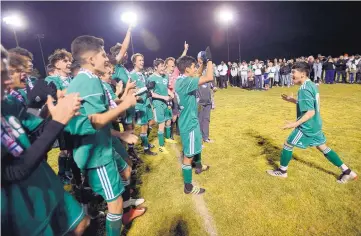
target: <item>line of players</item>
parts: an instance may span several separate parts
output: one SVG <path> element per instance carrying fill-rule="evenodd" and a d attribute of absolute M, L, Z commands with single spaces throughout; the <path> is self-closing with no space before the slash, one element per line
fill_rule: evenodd
<path fill-rule="evenodd" d="M 184 51 L 175 67 L 176 60 L 170 57 L 165 61 L 158 59 L 154 60 L 155 73 L 147 79 L 142 73 L 144 62 L 144 56 L 138 53 L 130 57 L 135 69 L 129 73 L 124 66 L 127 60 L 127 51 L 130 40 L 131 31 L 130 27 L 122 44 L 118 44 L 111 48 L 111 55 L 108 57 L 104 50 L 104 41 L 97 37 L 85 35 L 77 37 L 71 44 L 71 53 L 63 49 L 56 50 L 49 58 L 48 75 L 44 80 L 36 80 L 29 77 L 32 67 L 32 54 L 25 49 L 17 48 L 10 50 L 9 61 L 11 83 L 3 85 L 9 89 L 4 103 L 13 102 L 26 109 L 27 118 L 16 117 L 21 124 L 14 122 L 2 112 L 11 124 L 3 129 L 10 135 L 7 155 L 14 155 L 11 145 L 18 142 L 18 147 L 24 146 L 14 133 L 14 128 L 24 127 L 26 131 L 30 131 L 37 127 L 38 123 L 29 126 L 31 119 L 38 119 L 39 123 L 49 120 L 54 100 L 47 96 L 51 95 L 60 105 L 73 96 L 82 103 L 77 107 L 73 118 L 64 122 L 66 126 L 59 139 L 61 150 L 59 157 L 59 175 L 64 183 L 74 178 L 81 186 L 84 176 L 90 188 L 107 202 L 106 231 L 107 235 L 119 235 L 122 224 L 127 224 L 137 217 L 145 213 L 145 207 L 138 207 L 145 199 L 132 199 L 130 184 L 132 168 L 141 161 L 134 149 L 134 145 L 138 139 L 134 134 L 134 124 L 140 125 L 140 136 L 145 155 L 153 156 L 158 154 L 150 150 L 155 146 L 149 143 L 148 136 L 154 119 L 158 124 L 158 136 L 159 152 L 169 154 L 164 142 L 176 143 L 172 136 L 177 119 L 185 157 L 182 166 L 185 184 L 184 192 L 188 194 L 202 194 L 205 190 L 192 185 L 192 162 L 195 163 L 197 175 L 210 167 L 201 164 L 202 139 L 199 127 L 195 93 L 199 85 L 213 81 L 211 54 L 208 48 L 204 54 L 203 64 L 197 69 L 195 59 L 186 55 L 189 44 L 184 44 Z M 60 214 L 54 210 L 44 215 L 44 222 L 49 222 L 42 225 L 34 223 L 32 227 L 26 228 L 27 233 L 50 230 L 55 234 L 71 232 L 81 234 L 89 224 L 89 220 L 81 207 L 79 207 L 71 196 L 65 193 L 58 193 L 59 199 L 49 207 L 66 213 Z M 26 232 L 14 224 L 10 229 L 15 233 Z M 45 198 L 39 197 L 31 201 L 47 203 Z M 123 121 L 124 132 L 120 132 L 119 120 Z M 206 64 L 208 69 L 204 76 L 201 75 Z M 49 173 L 41 173 L 37 176 L 49 176 Z M 16 181 L 24 180 L 27 176 L 17 178 Z M 51 189 L 39 189 L 50 192 L 53 187 L 46 186 Z M 23 155 L 23 149 L 16 154 Z M 124 143 L 128 144 L 128 150 L 125 149 Z M 7 57 L 5 52 L 2 58 Z M 180 109 L 183 115 L 179 116 Z M 21 131 L 26 135 L 29 132 Z M 12 187 L 18 184 L 12 183 Z"/>

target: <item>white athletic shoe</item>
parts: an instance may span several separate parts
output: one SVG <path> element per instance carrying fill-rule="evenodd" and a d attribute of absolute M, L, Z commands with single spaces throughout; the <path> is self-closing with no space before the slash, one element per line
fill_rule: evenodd
<path fill-rule="evenodd" d="M 141 198 L 137 199 L 130 198 L 129 200 L 124 202 L 123 204 L 123 208 L 128 208 L 126 207 L 134 206 L 136 207 L 144 203 L 145 201 L 145 200 Z"/>
<path fill-rule="evenodd" d="M 350 181 L 355 180 L 358 178 L 357 174 L 355 172 L 351 171 L 349 174 L 343 173 L 340 175 L 337 181 L 337 182 L 341 184 L 345 184 Z"/>
<path fill-rule="evenodd" d="M 269 175 L 277 177 L 286 178 L 287 178 L 288 174 L 287 176 L 287 172 L 284 172 L 279 169 L 275 169 L 277 170 L 268 170 L 266 171 Z"/>

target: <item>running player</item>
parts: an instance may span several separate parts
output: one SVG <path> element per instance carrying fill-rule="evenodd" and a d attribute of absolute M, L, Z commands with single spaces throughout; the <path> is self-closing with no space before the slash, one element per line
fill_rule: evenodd
<path fill-rule="evenodd" d="M 357 178 L 357 174 L 347 167 L 340 158 L 335 151 L 334 151 L 326 145 L 326 139 L 322 131 L 322 122 L 320 114 L 320 97 L 318 87 L 308 78 L 309 72 L 309 65 L 305 62 L 296 62 L 292 68 L 292 78 L 294 83 L 301 85 L 298 91 L 298 96 L 296 100 L 293 96 L 282 95 L 282 99 L 296 104 L 297 112 L 297 122 L 290 122 L 284 126 L 284 129 L 294 129 L 288 138 L 284 145 L 280 161 L 280 167 L 275 170 L 268 170 L 267 173 L 273 176 L 287 178 L 287 173 L 288 165 L 292 157 L 293 148 L 294 146 L 305 149 L 306 148 L 315 146 L 319 151 L 323 153 L 328 160 L 334 165 L 341 169 L 342 172 L 337 181 L 339 183 L 346 183 Z"/>
<path fill-rule="evenodd" d="M 180 108 L 179 126 L 184 155 L 182 169 L 184 181 L 184 192 L 187 194 L 204 194 L 205 189 L 197 187 L 192 184 L 192 161 L 194 161 L 196 165 L 195 173 L 198 174 L 209 169 L 209 166 L 203 165 L 201 164 L 202 138 L 198 117 L 198 113 L 196 97 L 196 91 L 198 90 L 198 86 L 204 84 L 213 80 L 213 69 L 211 53 L 209 47 L 206 50 L 207 70 L 205 76 L 195 77 L 198 73 L 196 67 L 197 62 L 193 57 L 187 56 L 183 56 L 177 60 L 177 65 L 182 75 L 176 80 L 175 89 L 176 96 L 178 100 Z"/>

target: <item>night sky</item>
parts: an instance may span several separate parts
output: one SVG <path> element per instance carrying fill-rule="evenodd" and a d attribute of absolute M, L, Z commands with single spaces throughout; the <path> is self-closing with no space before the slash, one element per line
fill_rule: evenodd
<path fill-rule="evenodd" d="M 185 40 L 189 43 L 190 49 L 188 54 L 194 56 L 207 46 L 211 46 L 215 63 L 227 59 L 226 27 L 217 22 L 215 15 L 216 10 L 225 6 L 236 12 L 236 18 L 229 28 L 230 54 L 231 61 L 236 61 L 238 57 L 238 36 L 241 44 L 241 58 L 246 60 L 304 56 L 320 54 L 337 56 L 343 53 L 353 54 L 361 52 L 361 37 L 359 28 L 361 2 L 207 2 L 32 2 L 10 2 L 2 1 L 1 13 L 3 17 L 12 12 L 19 12 L 27 21 L 27 28 L 17 32 L 20 46 L 30 50 L 35 56 L 34 66 L 44 73 L 40 50 L 35 34 L 44 34 L 45 38 L 42 41 L 45 59 L 57 48 L 65 48 L 69 50 L 72 40 L 77 36 L 87 34 L 104 38 L 106 51 L 117 42 L 122 42 L 127 28 L 120 20 L 121 13 L 133 8 L 140 16 L 139 23 L 133 31 L 134 50 L 145 55 L 145 62 L 149 67 L 155 58 L 178 57 L 183 50 L 183 45 Z M 15 47 L 15 41 L 11 29 L 2 22 L 1 27 L 1 43 L 7 48 Z"/>

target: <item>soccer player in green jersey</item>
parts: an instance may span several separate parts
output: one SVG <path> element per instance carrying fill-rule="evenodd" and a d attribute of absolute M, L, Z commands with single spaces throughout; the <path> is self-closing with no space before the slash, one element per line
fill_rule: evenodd
<path fill-rule="evenodd" d="M 11 53 L 9 55 L 9 71 L 12 78 L 13 82 L 7 89 L 8 97 L 13 97 L 19 101 L 19 102 L 25 106 L 27 105 L 27 95 L 24 89 L 26 86 L 26 81 L 27 75 L 26 71 L 28 70 L 28 64 L 25 58 L 17 54 Z M 6 88 L 2 88 L 3 90 Z"/>
<path fill-rule="evenodd" d="M 57 98 L 60 98 L 64 96 L 66 92 L 66 90 L 70 83 L 71 64 L 73 59 L 71 53 L 63 49 L 56 49 L 48 58 L 49 64 L 53 69 L 52 75 L 46 76 L 45 80 L 48 84 L 53 83 L 57 89 Z M 59 137 L 60 151 L 58 159 L 58 165 L 59 169 L 58 174 L 62 181 L 65 185 L 69 185 L 73 177 L 70 166 L 71 166 L 72 160 L 70 152 L 65 146 L 66 143 L 69 138 L 66 133 L 62 132 Z"/>
<path fill-rule="evenodd" d="M 1 94 L 1 159 L 2 163 L 1 170 L 1 199 L 2 203 L 1 212 L 1 229 L 3 235 L 65 235 L 70 233 L 76 235 L 82 235 L 90 221 L 79 204 L 69 193 L 65 192 L 61 183 L 51 168 L 44 160 L 47 152 L 64 126 L 77 112 L 80 106 L 80 97 L 75 94 L 70 95 L 58 102 L 55 107 L 52 103 L 52 99 L 48 100 L 47 105 L 53 120 L 44 121 L 40 118 L 26 112 L 23 105 L 14 97 L 4 97 L 3 88 Z M 17 74 L 10 71 L 10 77 L 8 71 L 8 59 L 6 50 L 1 45 L 1 88 L 9 87 Z M 24 70 L 22 65 L 18 67 L 13 64 L 12 69 L 19 72 Z"/>
<path fill-rule="evenodd" d="M 154 87 L 151 92 L 152 96 L 153 111 L 155 120 L 158 124 L 158 131 L 159 151 L 165 154 L 169 153 L 165 147 L 165 142 L 172 143 L 178 143 L 175 141 L 170 139 L 171 133 L 171 127 L 170 125 L 172 117 L 172 112 L 171 107 L 168 106 L 168 101 L 174 98 L 174 93 L 169 90 L 168 85 L 169 84 L 168 77 L 165 73 L 165 68 L 163 59 L 155 59 L 153 65 L 155 70 L 153 74 L 148 78 L 148 83 L 154 83 Z M 166 130 L 166 134 L 164 136 L 164 130 Z"/>
<path fill-rule="evenodd" d="M 26 60 L 28 65 L 28 69 L 26 72 L 27 76 L 26 78 L 26 82 L 27 88 L 23 88 L 25 94 L 27 90 L 27 89 L 32 90 L 35 84 L 36 84 L 37 78 L 30 76 L 33 70 L 33 62 L 32 64 L 33 58 L 33 54 L 29 51 L 26 49 L 20 47 L 16 47 L 9 50 L 9 53 L 13 53 L 21 56 Z"/>
<path fill-rule="evenodd" d="M 136 124 L 141 125 L 140 136 L 144 150 L 144 154 L 153 156 L 158 154 L 151 151 L 149 144 L 147 130 L 148 132 L 148 122 L 153 119 L 153 114 L 147 90 L 142 93 L 138 95 L 139 98 L 135 107 L 136 115 Z M 146 87 L 146 79 L 142 72 L 144 65 L 144 55 L 137 53 L 131 56 L 131 60 L 134 66 L 134 70 L 130 74 L 132 81 L 136 81 L 136 85 L 137 89 L 141 89 Z"/>
<path fill-rule="evenodd" d="M 210 49 L 209 46 L 206 50 L 207 66 L 207 71 L 204 76 L 196 77 L 198 72 L 195 66 L 197 62 L 193 57 L 187 56 L 183 56 L 177 60 L 177 65 L 181 74 L 181 76 L 176 80 L 175 87 L 175 96 L 177 97 L 180 108 L 179 125 L 180 135 L 182 143 L 184 156 L 182 166 L 182 170 L 184 181 L 184 192 L 187 194 L 203 194 L 206 189 L 197 187 L 192 184 L 192 161 L 194 161 L 196 165 L 196 169 L 195 173 L 198 174 L 209 169 L 209 166 L 203 165 L 201 164 L 202 138 L 198 117 L 198 107 L 196 99 L 196 92 L 199 86 L 213 80 L 213 68 Z"/>
<path fill-rule="evenodd" d="M 293 96 L 282 95 L 282 99 L 296 104 L 297 112 L 297 121 L 291 122 L 284 126 L 284 129 L 294 129 L 284 144 L 280 161 L 280 167 L 275 170 L 268 170 L 267 173 L 273 176 L 286 178 L 288 165 L 292 157 L 293 146 L 305 149 L 305 148 L 314 146 L 334 165 L 341 169 L 342 173 L 337 180 L 338 183 L 346 183 L 357 178 L 356 173 L 352 171 L 349 167 L 345 165 L 335 151 L 334 151 L 326 145 L 326 139 L 322 131 L 322 122 L 320 114 L 320 97 L 318 87 L 308 78 L 309 72 L 309 65 L 305 62 L 296 62 L 292 68 L 292 78 L 294 83 L 301 85 L 298 91 L 298 96 L 296 100 Z"/>
<path fill-rule="evenodd" d="M 71 45 L 71 49 L 74 59 L 80 63 L 82 68 L 77 75 L 72 81 L 67 89 L 67 93 L 78 92 L 83 100 L 79 116 L 73 118 L 69 123 L 66 129 L 71 133 L 74 141 L 73 156 L 77 165 L 88 178 L 89 185 L 95 193 L 101 195 L 108 205 L 108 213 L 106 219 L 106 231 L 107 235 L 119 235 L 121 231 L 122 221 L 128 222 L 129 215 L 123 217 L 123 200 L 121 195 L 124 191 L 124 186 L 121 179 L 116 162 L 116 153 L 113 147 L 111 131 L 111 122 L 117 118 L 123 112 L 130 107 L 136 105 L 136 99 L 134 93 L 128 93 L 122 103 L 112 109 L 109 109 L 109 103 L 102 82 L 97 75 L 102 74 L 106 72 L 106 66 L 109 61 L 104 50 L 104 40 L 91 36 L 85 35 L 75 38 Z"/>
<path fill-rule="evenodd" d="M 118 43 L 115 46 L 111 47 L 110 52 L 115 66 L 114 68 L 114 72 L 112 76 L 112 80 L 116 82 L 123 81 L 123 89 L 129 80 L 131 80 L 129 72 L 124 65 L 128 60 L 128 55 L 127 51 L 129 47 L 131 38 L 131 34 L 132 26 L 130 25 L 127 32 L 122 44 Z M 132 107 L 127 111 L 123 117 L 123 124 L 124 130 L 128 131 L 132 131 L 134 133 L 135 109 L 136 108 Z M 135 160 L 139 160 L 139 157 L 134 149 L 134 145 L 128 144 L 128 151 L 129 155 L 133 157 Z"/>

